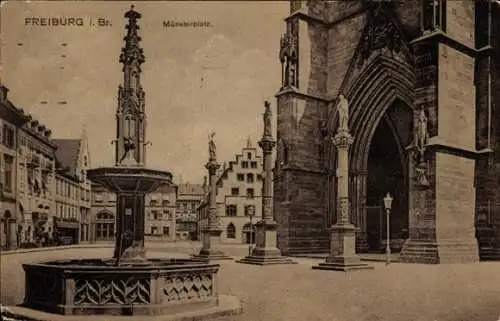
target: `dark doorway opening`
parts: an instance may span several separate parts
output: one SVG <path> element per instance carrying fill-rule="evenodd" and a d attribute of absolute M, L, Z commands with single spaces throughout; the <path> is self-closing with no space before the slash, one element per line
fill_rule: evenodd
<path fill-rule="evenodd" d="M 395 103 L 389 110 L 380 122 L 371 141 L 368 160 L 368 166 L 366 212 L 367 243 L 369 252 L 384 252 L 387 240 L 386 223 L 386 214 L 383 199 L 389 192 L 393 198 L 392 207 L 390 214 L 390 244 L 393 252 L 399 252 L 404 241 L 408 236 L 408 227 L 409 219 L 407 157 L 406 148 L 410 143 L 412 128 L 412 111 L 401 103 Z"/>

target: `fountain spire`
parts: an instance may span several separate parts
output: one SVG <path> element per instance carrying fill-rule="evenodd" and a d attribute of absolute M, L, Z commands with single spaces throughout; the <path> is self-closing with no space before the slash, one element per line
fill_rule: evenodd
<path fill-rule="evenodd" d="M 119 85 L 118 96 L 118 106 L 116 114 L 117 128 L 115 161 L 117 166 L 137 166 L 141 167 L 145 166 L 145 154 L 146 148 L 145 129 L 146 125 L 145 104 L 145 93 L 140 82 L 141 71 L 141 64 L 145 62 L 143 50 L 140 46 L 141 37 L 138 34 L 139 26 L 137 20 L 141 18 L 141 14 L 134 10 L 133 4 L 130 10 L 125 13 L 125 18 L 127 18 L 125 43 L 118 61 L 123 64 L 123 84 Z"/>

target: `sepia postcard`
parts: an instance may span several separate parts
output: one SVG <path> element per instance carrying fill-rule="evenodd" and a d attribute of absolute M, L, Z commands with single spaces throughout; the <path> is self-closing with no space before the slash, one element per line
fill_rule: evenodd
<path fill-rule="evenodd" d="M 2 320 L 59 321 L 180 320 L 234 321 L 500 321 L 500 0 L 407 0 L 169 1 L 10 1 L 0 3 L 0 296 Z"/>

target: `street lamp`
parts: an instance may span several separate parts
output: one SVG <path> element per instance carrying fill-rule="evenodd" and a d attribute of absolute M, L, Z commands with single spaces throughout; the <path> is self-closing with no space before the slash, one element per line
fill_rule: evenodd
<path fill-rule="evenodd" d="M 390 193 L 387 193 L 386 197 L 383 199 L 386 212 L 386 235 L 387 233 L 386 240 L 386 246 L 387 260 L 386 265 L 390 264 L 390 256 L 391 252 L 390 243 L 390 213 L 392 205 L 393 198 L 391 197 Z"/>
<path fill-rule="evenodd" d="M 253 218 L 255 214 L 254 211 L 254 207 L 251 205 L 247 207 L 247 214 L 249 217 L 250 228 L 249 239 L 249 255 L 253 254 L 252 253 L 253 245 L 253 236 L 252 238 L 253 230 Z"/>

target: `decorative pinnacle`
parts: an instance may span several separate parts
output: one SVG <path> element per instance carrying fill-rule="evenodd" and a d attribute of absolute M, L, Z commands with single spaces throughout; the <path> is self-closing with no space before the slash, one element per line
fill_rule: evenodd
<path fill-rule="evenodd" d="M 124 64 L 129 65 L 136 61 L 140 65 L 146 60 L 143 53 L 143 49 L 139 47 L 139 42 L 141 41 L 141 37 L 138 36 L 138 31 L 140 28 L 137 23 L 137 20 L 141 18 L 141 14 L 134 10 L 134 5 L 132 5 L 130 10 L 126 12 L 124 16 L 130 20 L 126 26 L 127 31 L 127 35 L 124 37 L 125 45 L 120 56 L 120 62 Z"/>

